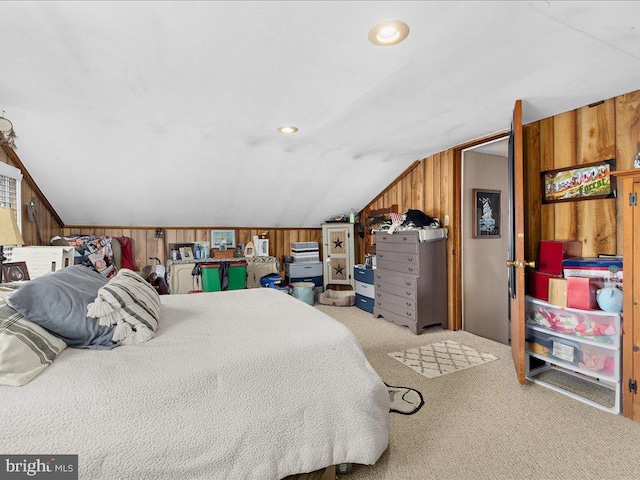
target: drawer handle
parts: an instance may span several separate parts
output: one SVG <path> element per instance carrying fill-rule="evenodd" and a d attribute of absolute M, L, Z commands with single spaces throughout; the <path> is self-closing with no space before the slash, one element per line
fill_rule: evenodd
<path fill-rule="evenodd" d="M 403 237 L 403 241 L 407 241 L 409 239 L 407 237 Z"/>
<path fill-rule="evenodd" d="M 409 267 L 408 270 L 408 271 L 413 272 L 414 270 L 414 268 L 413 267 Z"/>
<path fill-rule="evenodd" d="M 380 288 L 382 286 L 380 285 L 382 284 L 378 283 L 375 285 Z"/>
<path fill-rule="evenodd" d="M 364 303 L 366 303 L 366 300 L 361 298 L 360 301 Z"/>
<path fill-rule="evenodd" d="M 379 254 L 378 254 L 380 258 L 383 258 L 384 256 L 385 255 L 381 253 Z"/>
<path fill-rule="evenodd" d="M 377 305 L 380 306 L 381 304 L 381 302 L 379 301 L 377 301 Z"/>
<path fill-rule="evenodd" d="M 381 293 L 379 293 L 375 294 L 379 297 L 381 297 Z"/>
<path fill-rule="evenodd" d="M 405 293 L 409 296 L 411 295 L 411 292 L 406 291 Z"/>
<path fill-rule="evenodd" d="M 410 312 L 406 312 L 406 315 L 409 317 L 413 316 L 412 315 L 412 313 Z"/>
<path fill-rule="evenodd" d="M 406 286 L 411 286 L 412 284 L 413 283 L 409 281 L 405 281 Z"/>
<path fill-rule="evenodd" d="M 411 262 L 413 261 L 413 257 L 408 257 L 408 261 Z"/>
<path fill-rule="evenodd" d="M 302 268 L 306 269 L 310 269 L 313 267 L 309 266 L 306 266 Z"/>
<path fill-rule="evenodd" d="M 385 240 L 387 239 L 387 236 L 383 236 L 382 239 Z"/>
<path fill-rule="evenodd" d="M 406 306 L 411 307 L 412 305 L 412 303 L 410 302 L 406 302 Z"/>
<path fill-rule="evenodd" d="M 376 278 L 379 279 L 382 277 L 380 275 L 376 275 Z"/>

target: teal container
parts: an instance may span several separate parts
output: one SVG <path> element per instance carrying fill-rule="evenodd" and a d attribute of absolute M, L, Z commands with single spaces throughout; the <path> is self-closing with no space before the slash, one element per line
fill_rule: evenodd
<path fill-rule="evenodd" d="M 315 284 L 312 282 L 297 282 L 290 285 L 293 287 L 292 292 L 292 296 L 310 305 L 314 305 L 315 301 L 315 289 L 314 291 Z"/>
<path fill-rule="evenodd" d="M 219 265 L 215 264 L 209 265 L 202 265 L 201 270 L 202 288 L 203 292 L 212 292 L 221 291 L 221 285 L 219 271 L 220 273 Z"/>

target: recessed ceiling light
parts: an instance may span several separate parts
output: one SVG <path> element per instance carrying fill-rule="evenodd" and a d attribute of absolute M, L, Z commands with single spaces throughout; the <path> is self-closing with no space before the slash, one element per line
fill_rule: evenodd
<path fill-rule="evenodd" d="M 277 132 L 278 131 L 281 133 L 289 134 L 296 133 L 298 130 L 298 128 L 294 126 L 290 126 L 289 125 L 285 126 L 281 126 L 277 128 Z"/>
<path fill-rule="evenodd" d="M 409 33 L 409 26 L 403 22 L 397 20 L 395 21 L 390 21 L 379 23 L 369 31 L 368 38 L 373 44 L 381 46 L 389 46 L 398 44 L 406 38 Z"/>

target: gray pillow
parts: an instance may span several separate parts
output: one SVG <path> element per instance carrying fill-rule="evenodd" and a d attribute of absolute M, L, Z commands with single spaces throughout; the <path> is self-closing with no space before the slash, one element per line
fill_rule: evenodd
<path fill-rule="evenodd" d="M 118 344 L 112 340 L 114 326 L 100 326 L 98 320 L 87 316 L 87 306 L 96 299 L 99 289 L 107 283 L 107 278 L 83 265 L 76 265 L 48 274 L 27 282 L 7 299 L 7 303 L 19 313 L 28 319 L 44 328 L 65 342 L 71 348 L 110 349 Z"/>

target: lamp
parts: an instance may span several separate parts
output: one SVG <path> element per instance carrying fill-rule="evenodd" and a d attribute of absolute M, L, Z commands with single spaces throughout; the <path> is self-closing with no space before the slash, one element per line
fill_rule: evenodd
<path fill-rule="evenodd" d="M 17 149 L 17 146 L 15 144 L 15 139 L 17 137 L 13 128 L 12 122 L 8 119 L 4 117 L 5 113 L 3 110 L 3 114 L 0 118 L 0 144 L 5 143 L 9 145 L 13 150 Z"/>
<path fill-rule="evenodd" d="M 0 283 L 2 283 L 2 265 L 6 258 L 3 253 L 3 246 L 8 245 L 24 245 L 24 242 L 19 231 L 15 214 L 11 208 L 0 208 Z"/>

